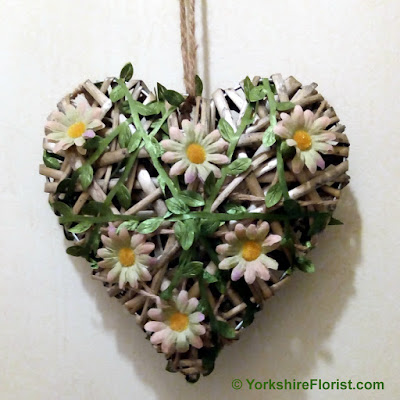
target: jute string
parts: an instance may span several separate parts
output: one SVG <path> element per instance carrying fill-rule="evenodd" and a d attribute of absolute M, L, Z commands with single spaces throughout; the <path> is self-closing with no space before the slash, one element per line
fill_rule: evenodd
<path fill-rule="evenodd" d="M 184 74 L 184 83 L 188 94 L 195 97 L 195 83 L 197 55 L 196 54 L 197 49 L 195 35 L 195 0 L 180 0 L 180 19 L 181 41 L 181 49 Z"/>

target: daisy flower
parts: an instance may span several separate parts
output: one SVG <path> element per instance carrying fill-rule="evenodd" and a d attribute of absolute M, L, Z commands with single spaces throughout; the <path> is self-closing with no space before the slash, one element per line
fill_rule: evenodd
<path fill-rule="evenodd" d="M 196 311 L 199 301 L 195 298 L 188 299 L 188 291 L 182 290 L 178 295 L 173 297 L 172 301 L 166 306 L 161 303 L 158 308 L 153 308 L 148 311 L 148 315 L 153 321 L 148 322 L 144 325 L 144 329 L 149 332 L 154 332 L 150 339 L 151 343 L 155 345 L 161 344 L 161 351 L 167 354 L 176 351 L 182 353 L 188 351 L 190 345 L 198 349 L 203 346 L 203 342 L 200 336 L 206 332 L 205 328 L 201 323 L 205 317 L 203 313 Z"/>
<path fill-rule="evenodd" d="M 47 135 L 48 139 L 57 142 L 53 152 L 57 153 L 61 150 L 65 150 L 74 145 L 81 154 L 85 154 L 87 150 L 82 147 L 87 139 L 95 137 L 95 131 L 105 127 L 101 120 L 102 110 L 97 107 L 91 107 L 83 94 L 80 94 L 72 101 L 73 105 L 69 104 L 65 106 L 65 112 L 57 111 L 51 113 L 45 127 L 52 132 Z"/>
<path fill-rule="evenodd" d="M 216 251 L 222 256 L 222 260 L 219 264 L 218 268 L 226 270 L 233 268 L 231 278 L 234 282 L 238 280 L 244 275 L 245 280 L 248 284 L 252 284 L 257 276 L 266 281 L 270 278 L 269 269 L 277 269 L 279 263 L 272 258 L 267 256 L 266 254 L 277 248 L 278 244 L 281 240 L 281 236 L 272 234 L 268 235 L 269 231 L 269 226 L 268 222 L 263 222 L 258 227 L 252 224 L 247 227 L 240 223 L 235 226 L 235 230 L 225 234 L 225 243 L 217 246 Z"/>
<path fill-rule="evenodd" d="M 335 137 L 335 133 L 328 131 L 324 131 L 330 122 L 330 118 L 324 116 L 317 119 L 313 112 L 309 110 L 303 111 L 302 107 L 297 104 L 290 116 L 284 112 L 280 114 L 282 120 L 275 126 L 274 133 L 285 139 L 288 146 L 294 146 L 296 150 L 296 154 L 292 162 L 293 173 L 300 173 L 305 164 L 311 173 L 316 174 L 317 166 L 324 170 L 325 162 L 320 153 L 326 154 L 332 151 Z"/>
<path fill-rule="evenodd" d="M 154 249 L 154 243 L 146 242 L 146 237 L 141 234 L 135 234 L 131 237 L 127 230 L 122 228 L 118 235 L 115 230 L 109 228 L 108 236 L 102 234 L 101 239 L 105 247 L 101 248 L 97 251 L 97 255 L 104 259 L 97 264 L 103 268 L 110 269 L 107 276 L 107 281 L 112 282 L 119 278 L 119 286 L 122 290 L 128 281 L 130 286 L 136 289 L 139 281 L 151 281 L 151 275 L 148 269 L 153 260 L 149 255 Z"/>
<path fill-rule="evenodd" d="M 184 178 L 186 184 L 192 183 L 198 176 L 203 183 L 212 171 L 218 179 L 221 175 L 221 171 L 215 164 L 225 164 L 229 162 L 228 158 L 225 154 L 221 154 L 227 149 L 228 144 L 221 136 L 217 129 L 208 134 L 203 125 L 199 124 L 195 125 L 187 119 L 182 122 L 182 131 L 172 126 L 169 130 L 170 139 L 161 141 L 161 145 L 167 151 L 162 156 L 163 162 L 174 164 L 170 170 L 170 176 L 180 175 L 185 173 Z"/>

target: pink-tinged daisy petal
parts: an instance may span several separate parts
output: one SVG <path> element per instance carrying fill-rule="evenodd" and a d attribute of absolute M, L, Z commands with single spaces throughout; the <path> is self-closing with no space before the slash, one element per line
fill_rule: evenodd
<path fill-rule="evenodd" d="M 238 256 L 234 256 L 232 257 L 228 257 L 224 259 L 219 263 L 218 268 L 223 270 L 227 270 L 232 268 L 236 266 L 239 262 L 239 258 Z"/>
<path fill-rule="evenodd" d="M 315 142 L 313 145 L 313 149 L 320 152 L 325 153 L 329 153 L 333 151 L 333 146 L 327 143 L 319 142 Z"/>
<path fill-rule="evenodd" d="M 284 123 L 290 120 L 290 115 L 287 113 L 282 112 L 280 115 L 280 117 L 283 122 Z"/>
<path fill-rule="evenodd" d="M 161 344 L 161 349 L 163 353 L 168 354 L 173 352 L 175 348 L 175 341 L 176 335 L 169 329 L 166 330 L 166 335 Z"/>
<path fill-rule="evenodd" d="M 83 135 L 84 138 L 87 139 L 94 138 L 96 135 L 94 131 L 92 130 L 87 130 Z"/>
<path fill-rule="evenodd" d="M 290 137 L 290 133 L 287 128 L 283 125 L 282 121 L 281 120 L 275 127 L 274 129 L 274 133 L 279 136 L 285 139 L 289 138 Z"/>
<path fill-rule="evenodd" d="M 322 132 L 324 133 L 316 134 L 312 136 L 313 142 L 320 142 L 331 141 L 336 139 L 336 135 L 334 132 L 324 131 Z"/>
<path fill-rule="evenodd" d="M 213 164 L 212 164 L 207 161 L 206 160 L 203 164 L 203 166 L 210 172 L 208 173 L 213 172 L 214 174 L 214 175 L 217 179 L 221 177 L 221 171 L 218 167 Z"/>
<path fill-rule="evenodd" d="M 160 145 L 167 151 L 169 151 L 176 152 L 182 149 L 184 145 L 179 142 L 172 140 L 168 139 L 160 141 Z"/>
<path fill-rule="evenodd" d="M 208 161 L 215 164 L 225 164 L 229 162 L 229 158 L 225 155 L 221 154 L 207 154 L 207 161 Z"/>
<path fill-rule="evenodd" d="M 192 323 L 197 323 L 201 322 L 205 319 L 205 315 L 203 313 L 199 312 L 195 312 L 189 315 L 189 321 Z"/>
<path fill-rule="evenodd" d="M 149 332 L 158 332 L 166 328 L 166 326 L 163 322 L 153 321 L 149 321 L 144 325 L 144 329 Z"/>
<path fill-rule="evenodd" d="M 265 221 L 263 222 L 262 222 L 258 228 L 257 232 L 257 236 L 256 239 L 259 240 L 263 240 L 266 236 L 268 233 L 270 229 L 269 223 Z"/>
<path fill-rule="evenodd" d="M 129 283 L 132 288 L 137 289 L 139 277 L 137 272 L 135 271 L 133 267 L 130 267 L 126 272 L 126 279 Z"/>
<path fill-rule="evenodd" d="M 244 273 L 244 278 L 247 284 L 253 284 L 256 278 L 256 269 L 255 271 L 254 267 L 250 267 L 248 264 Z"/>
<path fill-rule="evenodd" d="M 154 250 L 155 246 L 155 244 L 151 242 L 147 242 L 145 243 L 139 244 L 135 249 L 135 254 L 139 255 L 142 254 L 149 254 Z"/>
<path fill-rule="evenodd" d="M 194 131 L 194 127 L 192 122 L 190 120 L 186 119 L 184 120 L 183 120 L 181 124 L 183 129 L 185 133 L 189 131 Z"/>
<path fill-rule="evenodd" d="M 87 151 L 84 147 L 80 146 L 76 146 L 76 149 L 78 153 L 82 155 L 86 155 Z"/>
<path fill-rule="evenodd" d="M 252 224 L 248 226 L 246 230 L 246 234 L 247 238 L 251 240 L 255 240 L 257 237 L 257 229 L 255 225 L 253 224 Z"/>
<path fill-rule="evenodd" d="M 215 130 L 210 133 L 202 140 L 202 144 L 206 146 L 218 141 L 221 137 L 220 132 L 217 130 Z"/>
<path fill-rule="evenodd" d="M 176 349 L 177 351 L 182 353 L 188 351 L 189 347 L 189 343 L 187 342 L 185 334 L 180 333 L 180 334 L 177 335 L 176 345 Z"/>
<path fill-rule="evenodd" d="M 188 300 L 185 310 L 185 312 L 189 314 L 193 312 L 197 307 L 199 303 L 198 299 L 194 297 Z"/>
<path fill-rule="evenodd" d="M 196 168 L 192 163 L 187 169 L 185 173 L 184 178 L 186 184 L 190 184 L 190 183 L 194 182 L 197 176 L 197 170 Z M 176 163 L 175 165 L 177 165 Z"/>
<path fill-rule="evenodd" d="M 65 134 L 66 136 L 65 132 L 54 132 L 46 135 L 46 139 L 54 141 L 58 141 L 61 140 L 66 137 Z"/>
<path fill-rule="evenodd" d="M 279 235 L 271 234 L 263 241 L 262 246 L 271 247 L 278 243 L 282 240 L 282 237 Z"/>
<path fill-rule="evenodd" d="M 122 268 L 119 275 L 119 288 L 122 289 L 123 289 L 125 285 L 127 280 L 126 278 L 127 268 Z"/>
<path fill-rule="evenodd" d="M 225 241 L 229 244 L 236 244 L 238 241 L 237 237 L 235 233 L 236 232 L 229 232 L 225 234 Z"/>
<path fill-rule="evenodd" d="M 90 105 L 86 97 L 82 94 L 78 94 L 73 100 L 72 98 L 72 104 L 76 107 L 77 111 L 78 111 L 83 114 L 89 107 L 90 109 Z"/>
<path fill-rule="evenodd" d="M 171 176 L 175 176 L 180 175 L 188 169 L 188 162 L 184 160 L 181 160 L 179 161 L 173 165 L 169 172 L 170 177 Z M 167 154 L 166 152 L 164 155 Z"/>
<path fill-rule="evenodd" d="M 238 239 L 243 240 L 247 238 L 246 235 L 246 229 L 244 225 L 240 223 L 238 223 L 235 227 L 235 233 Z"/>
<path fill-rule="evenodd" d="M 322 130 L 324 130 L 330 123 L 330 118 L 326 116 L 324 116 L 315 120 L 310 130 L 310 134 L 315 134 Z"/>
<path fill-rule="evenodd" d="M 150 339 L 150 342 L 155 345 L 161 344 L 166 338 L 168 334 L 168 330 L 164 328 L 164 329 L 158 331 L 153 334 Z"/>
<path fill-rule="evenodd" d="M 196 348 L 199 349 L 203 347 L 203 343 L 202 339 L 198 336 L 193 336 L 192 338 L 191 336 L 190 343 L 191 345 Z"/>
<path fill-rule="evenodd" d="M 300 128 L 304 127 L 305 122 L 304 117 L 304 113 L 302 107 L 298 105 L 296 105 L 291 115 L 291 118 L 298 128 Z"/>
<path fill-rule="evenodd" d="M 122 228 L 118 234 L 115 231 L 115 234 L 112 232 L 109 233 L 111 239 L 119 243 L 120 245 L 125 246 L 129 246 L 131 242 L 131 238 L 129 233 L 126 228 Z"/>
<path fill-rule="evenodd" d="M 306 131 L 310 130 L 315 120 L 315 114 L 310 110 L 305 110 L 304 113 L 304 127 Z"/>
<path fill-rule="evenodd" d="M 89 110 L 90 115 L 90 119 L 97 120 L 101 120 L 103 116 L 103 110 L 99 107 L 94 107 Z"/>
<path fill-rule="evenodd" d="M 139 275 L 141 280 L 146 282 L 151 280 L 152 278 L 151 274 L 150 273 L 145 265 L 140 265 Z"/>
<path fill-rule="evenodd" d="M 182 132 L 179 128 L 174 127 L 170 127 L 169 130 L 169 134 L 170 138 L 174 141 L 182 142 L 185 138 L 184 134 Z"/>
<path fill-rule="evenodd" d="M 97 263 L 100 268 L 109 269 L 114 267 L 116 262 L 115 259 L 112 259 L 111 258 L 103 260 Z"/>
<path fill-rule="evenodd" d="M 301 157 L 301 155 L 300 153 L 296 153 L 296 154 L 292 161 L 292 169 L 295 174 L 296 174 L 300 173 L 304 166 L 304 163 Z"/>
<path fill-rule="evenodd" d="M 177 152 L 168 151 L 164 153 L 161 158 L 166 163 L 174 163 L 182 159 L 182 155 L 181 154 Z M 176 163 L 172 168 L 171 170 L 175 167 Z M 171 175 L 171 172 L 170 173 Z"/>
<path fill-rule="evenodd" d="M 57 143 L 56 144 L 53 150 L 54 153 L 56 154 L 62 150 L 66 150 L 71 147 L 74 143 L 70 141 L 62 140 Z"/>
<path fill-rule="evenodd" d="M 310 149 L 309 151 L 304 152 L 305 162 L 306 167 L 307 167 L 312 174 L 316 174 L 315 173 L 317 169 L 316 156 L 318 153 L 317 154 L 314 150 Z"/>
<path fill-rule="evenodd" d="M 202 165 L 200 164 L 196 165 L 197 173 L 199 178 L 201 182 L 205 182 L 205 181 L 210 173 L 210 170 L 206 168 L 205 163 Z"/>
<path fill-rule="evenodd" d="M 291 139 L 287 139 L 286 142 L 287 145 L 292 147 L 297 145 L 297 142 L 295 140 Z"/>
<path fill-rule="evenodd" d="M 74 140 L 75 145 L 78 146 L 83 146 L 85 144 L 85 140 L 82 136 L 80 137 L 79 137 L 75 139 Z"/>
<path fill-rule="evenodd" d="M 104 245 L 108 248 L 112 248 L 113 247 L 111 238 L 108 237 L 104 235 L 101 235 L 101 240 Z"/>
<path fill-rule="evenodd" d="M 104 259 L 114 256 L 114 255 L 109 249 L 105 248 L 99 248 L 97 252 L 98 257 L 100 257 Z"/>
<path fill-rule="evenodd" d="M 205 147 L 206 150 L 208 154 L 213 153 L 222 153 L 228 147 L 228 143 L 223 139 L 222 138 L 217 141 L 213 143 L 206 146 Z"/>
<path fill-rule="evenodd" d="M 221 255 L 227 255 L 227 253 L 229 250 L 231 246 L 228 244 L 221 244 L 216 247 L 216 252 Z"/>
<path fill-rule="evenodd" d="M 204 136 L 205 131 L 204 130 L 204 126 L 202 124 L 198 123 L 199 124 L 196 124 L 194 128 L 195 132 L 196 133 L 202 135 L 200 136 Z"/>
<path fill-rule="evenodd" d="M 67 132 L 68 128 L 68 127 L 61 123 L 57 121 L 47 121 L 45 125 L 45 128 L 50 130 L 54 132 Z"/>
<path fill-rule="evenodd" d="M 320 169 L 324 169 L 325 167 L 325 162 L 322 156 L 318 153 L 317 152 L 315 157 L 317 165 Z"/>
<path fill-rule="evenodd" d="M 131 247 L 134 249 L 140 245 L 141 244 L 145 242 L 145 236 L 142 234 L 134 234 L 130 240 Z"/>
<path fill-rule="evenodd" d="M 176 304 L 178 308 L 181 312 L 184 311 L 185 311 L 185 307 L 187 306 L 188 300 L 188 292 L 185 290 L 181 290 L 176 299 Z"/>
<path fill-rule="evenodd" d="M 260 278 L 265 281 L 268 281 L 270 278 L 270 274 L 268 268 L 265 267 L 262 262 L 258 261 L 257 262 L 254 267 L 256 272 L 256 275 Z"/>
<path fill-rule="evenodd" d="M 238 265 L 232 270 L 231 277 L 232 281 L 236 281 L 240 279 L 244 275 L 245 271 L 245 269 L 242 265 Z"/>
<path fill-rule="evenodd" d="M 277 261 L 274 259 L 265 255 L 261 255 L 259 258 L 259 261 L 268 268 L 272 269 L 277 270 L 279 265 Z"/>
<path fill-rule="evenodd" d="M 164 316 L 162 310 L 157 308 L 152 308 L 148 310 L 148 316 L 153 320 L 159 321 L 163 321 L 164 320 Z"/>
<path fill-rule="evenodd" d="M 96 130 L 96 131 L 104 128 L 105 126 L 105 125 L 101 120 L 97 119 L 93 120 L 87 124 L 87 128 L 92 130 Z"/>
<path fill-rule="evenodd" d="M 206 331 L 206 329 L 203 325 L 199 324 L 195 324 L 191 326 L 191 330 L 195 335 L 199 336 L 203 335 Z"/>
<path fill-rule="evenodd" d="M 118 276 L 119 276 L 122 269 L 122 268 L 119 264 L 116 266 L 108 272 L 107 277 L 107 281 L 111 283 L 112 282 L 114 282 Z"/>

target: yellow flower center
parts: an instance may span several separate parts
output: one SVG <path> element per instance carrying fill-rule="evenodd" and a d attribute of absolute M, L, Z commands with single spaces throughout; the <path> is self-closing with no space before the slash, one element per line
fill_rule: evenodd
<path fill-rule="evenodd" d="M 258 242 L 252 241 L 248 241 L 243 244 L 242 251 L 242 257 L 247 261 L 252 261 L 256 259 L 260 256 L 262 248 L 260 244 Z"/>
<path fill-rule="evenodd" d="M 77 138 L 82 136 L 86 131 L 86 125 L 82 122 L 78 122 L 76 123 L 75 123 L 69 127 L 67 133 L 69 137 L 73 138 Z"/>
<path fill-rule="evenodd" d="M 195 164 L 203 164 L 206 159 L 206 153 L 204 147 L 197 143 L 193 143 L 188 146 L 186 150 L 186 154 L 190 162 L 194 163 Z"/>
<path fill-rule="evenodd" d="M 169 325 L 171 329 L 175 331 L 180 332 L 184 331 L 187 327 L 189 323 L 189 319 L 187 315 L 179 312 L 175 312 L 169 319 Z"/>
<path fill-rule="evenodd" d="M 124 267 L 128 267 L 133 265 L 135 262 L 135 255 L 134 251 L 130 248 L 125 247 L 127 248 L 122 248 L 119 250 L 118 257 L 119 261 Z"/>
<path fill-rule="evenodd" d="M 293 136 L 293 140 L 295 140 L 297 144 L 297 147 L 302 151 L 308 150 L 311 146 L 312 145 L 312 141 L 311 137 L 307 131 L 302 130 L 297 130 L 294 134 Z"/>

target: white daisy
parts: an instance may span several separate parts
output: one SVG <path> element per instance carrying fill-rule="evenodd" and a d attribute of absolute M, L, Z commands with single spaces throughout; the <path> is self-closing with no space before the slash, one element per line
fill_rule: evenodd
<path fill-rule="evenodd" d="M 188 351 L 190 345 L 198 349 L 203 346 L 203 342 L 200 336 L 206 332 L 205 328 L 201 323 L 205 317 L 201 312 L 195 311 L 199 303 L 196 298 L 188 299 L 188 291 L 182 290 L 178 295 L 173 297 L 172 301 L 166 306 L 160 304 L 159 308 L 153 308 L 148 311 L 148 315 L 153 321 L 148 322 L 144 325 L 144 329 L 149 332 L 154 332 L 150 339 L 151 343 L 155 345 L 161 344 L 161 351 L 167 354 L 175 351 L 180 352 L 184 352 Z"/>
<path fill-rule="evenodd" d="M 245 280 L 248 284 L 252 284 L 255 280 L 257 276 L 266 281 L 270 278 L 269 269 L 277 269 L 279 263 L 272 258 L 267 256 L 266 254 L 277 248 L 278 244 L 281 240 L 281 236 L 272 234 L 268 235 L 269 231 L 269 226 L 268 222 L 262 222 L 258 227 L 252 224 L 247 227 L 240 223 L 235 226 L 235 230 L 225 234 L 225 243 L 217 246 L 216 250 L 223 258 L 218 267 L 225 270 L 232 269 L 231 279 L 235 281 L 239 280 L 243 275 Z"/>
<path fill-rule="evenodd" d="M 113 229 L 109 229 L 108 236 L 102 235 L 101 240 L 105 247 L 98 250 L 96 254 L 104 260 L 97 264 L 103 268 L 110 269 L 107 276 L 107 281 L 112 282 L 119 278 L 119 286 L 122 290 L 128 281 L 130 286 L 136 289 L 139 281 L 151 281 L 151 275 L 147 268 L 152 264 L 153 260 L 149 255 L 154 249 L 154 243 L 146 242 L 146 237 L 141 234 L 135 234 L 131 237 L 127 230 L 122 228 L 118 235 Z"/>
<path fill-rule="evenodd" d="M 72 102 L 73 104 L 65 105 L 65 112 L 57 111 L 53 112 L 49 117 L 45 127 L 51 131 L 46 137 L 51 140 L 57 142 L 54 149 L 55 154 L 61 150 L 65 150 L 74 145 L 81 154 L 85 154 L 86 150 L 82 147 L 87 139 L 95 137 L 95 131 L 105 127 L 101 120 L 102 112 L 101 108 L 90 106 L 86 98 L 83 94 L 79 94 Z"/>
<path fill-rule="evenodd" d="M 292 168 L 295 173 L 299 173 L 303 168 L 305 164 L 311 173 L 316 174 L 317 166 L 324 170 L 325 162 L 320 153 L 330 153 L 333 149 L 332 145 L 336 142 L 332 142 L 336 137 L 334 132 L 324 130 L 330 124 L 330 118 L 324 116 L 317 119 L 314 113 L 309 110 L 303 111 L 302 107 L 297 105 L 290 116 L 284 112 L 280 114 L 282 120 L 275 126 L 274 133 L 285 139 L 288 146 L 294 146 L 296 150 L 296 154 L 292 162 Z"/>
<path fill-rule="evenodd" d="M 174 164 L 169 172 L 171 176 L 182 175 L 185 171 L 185 184 L 193 183 L 197 175 L 203 183 L 212 171 L 218 179 L 221 175 L 221 171 L 215 164 L 225 164 L 229 162 L 228 157 L 224 153 L 228 146 L 227 142 L 221 138 L 219 131 L 215 130 L 208 134 L 203 125 L 197 124 L 196 126 L 187 119 L 182 122 L 182 131 L 172 126 L 169 130 L 170 139 L 161 141 L 161 144 L 166 151 L 161 157 L 164 162 Z"/>

